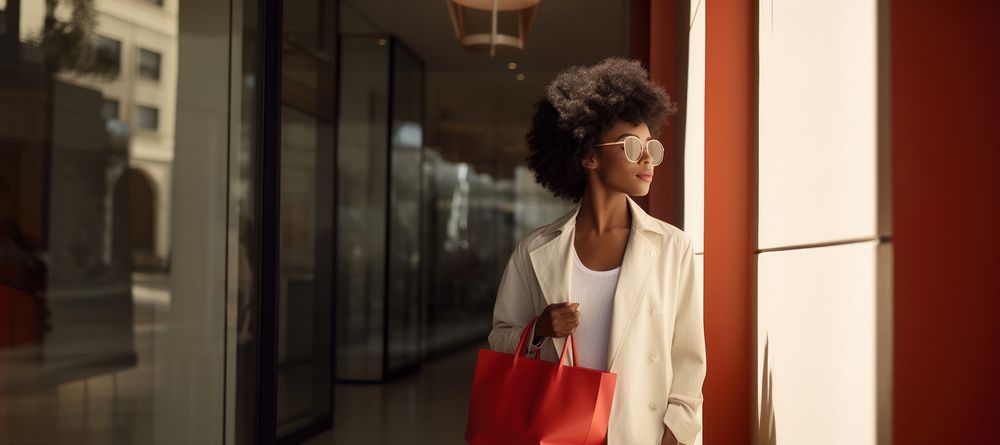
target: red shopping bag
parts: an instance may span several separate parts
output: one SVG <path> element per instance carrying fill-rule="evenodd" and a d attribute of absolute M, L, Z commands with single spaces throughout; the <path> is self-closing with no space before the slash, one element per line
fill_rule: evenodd
<path fill-rule="evenodd" d="M 534 360 L 523 356 L 536 318 L 524 329 L 514 355 L 483 349 L 479 352 L 472 389 L 465 440 L 471 445 L 527 445 L 564 444 L 597 445 L 605 442 L 616 381 L 616 374 L 577 366 L 578 356 L 572 366 L 563 365 L 568 346 L 572 344 L 574 357 L 576 353 L 575 340 L 569 335 L 558 364 L 539 359 L 536 351 Z"/>

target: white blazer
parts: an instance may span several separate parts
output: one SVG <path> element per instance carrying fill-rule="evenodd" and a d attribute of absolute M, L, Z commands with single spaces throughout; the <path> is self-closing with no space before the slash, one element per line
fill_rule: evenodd
<path fill-rule="evenodd" d="M 668 426 L 680 443 L 692 444 L 702 428 L 698 413 L 703 402 L 702 385 L 707 371 L 703 321 L 703 297 L 700 283 L 695 278 L 694 252 L 690 238 L 681 230 L 649 215 L 631 199 L 627 198 L 632 217 L 632 224 L 615 293 L 608 357 L 608 370 L 618 375 L 609 423 L 607 445 L 655 445 L 660 443 L 664 426 Z M 550 224 L 531 231 L 520 240 L 506 265 L 497 295 L 489 341 L 492 350 L 513 354 L 525 325 L 550 304 L 571 301 L 571 250 L 575 236 L 575 221 L 580 208 L 579 203 L 573 210 Z M 542 359 L 557 362 L 566 338 L 546 338 L 540 353 Z"/>

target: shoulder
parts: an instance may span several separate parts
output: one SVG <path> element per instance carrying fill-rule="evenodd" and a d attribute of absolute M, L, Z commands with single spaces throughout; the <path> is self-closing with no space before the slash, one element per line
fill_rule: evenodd
<path fill-rule="evenodd" d="M 559 235 L 566 229 L 567 225 L 575 216 L 579 208 L 579 204 L 570 209 L 563 215 L 548 223 L 529 231 L 520 238 L 513 253 L 521 255 L 525 258 L 533 251 Z"/>
<path fill-rule="evenodd" d="M 553 232 L 558 233 L 558 229 L 551 227 L 556 223 L 554 222 L 533 229 L 521 237 L 517 243 L 514 253 L 526 258 L 530 253 L 550 239 Z"/>
<path fill-rule="evenodd" d="M 646 238 L 654 244 L 657 244 L 662 251 L 673 252 L 679 255 L 683 255 L 691 249 L 692 241 L 689 235 L 679 228 L 654 216 L 650 215 L 646 210 L 642 208 L 630 198 L 629 203 L 633 217 L 633 228 L 648 236 Z"/>
<path fill-rule="evenodd" d="M 690 236 L 678 227 L 654 217 L 649 216 L 649 222 L 651 227 L 660 234 L 660 247 L 680 254 L 684 254 L 690 250 L 693 250 L 693 242 Z"/>

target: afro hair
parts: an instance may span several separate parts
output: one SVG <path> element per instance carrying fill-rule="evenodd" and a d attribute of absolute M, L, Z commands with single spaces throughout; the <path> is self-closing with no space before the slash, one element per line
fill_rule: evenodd
<path fill-rule="evenodd" d="M 558 197 L 578 202 L 584 194 L 586 177 L 581 162 L 586 156 L 591 145 L 596 144 L 602 133 L 622 120 L 637 125 L 644 122 L 655 136 L 670 115 L 676 113 L 676 108 L 663 88 L 648 79 L 648 73 L 638 60 L 610 57 L 590 67 L 572 66 L 558 74 L 546 88 L 544 97 L 535 104 L 531 128 L 526 137 L 528 146 L 527 166 L 534 174 L 537 182 Z"/>

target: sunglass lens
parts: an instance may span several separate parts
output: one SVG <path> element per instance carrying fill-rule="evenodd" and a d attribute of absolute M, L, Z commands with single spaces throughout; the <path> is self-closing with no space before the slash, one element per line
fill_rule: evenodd
<path fill-rule="evenodd" d="M 652 163 L 655 165 L 659 165 L 662 161 L 664 157 L 664 152 L 665 150 L 663 146 L 659 141 L 655 140 L 649 140 L 647 144 L 647 148 L 652 158 Z"/>
<path fill-rule="evenodd" d="M 637 162 L 641 154 L 642 148 L 642 144 L 639 138 L 632 136 L 630 136 L 625 139 L 625 152 L 627 159 L 631 162 Z"/>

